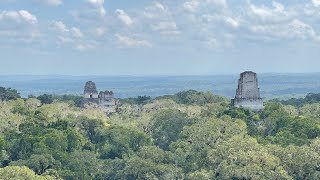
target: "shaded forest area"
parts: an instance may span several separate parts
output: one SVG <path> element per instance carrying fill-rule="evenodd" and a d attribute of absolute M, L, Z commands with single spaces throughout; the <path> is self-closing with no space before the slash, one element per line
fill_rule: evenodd
<path fill-rule="evenodd" d="M 1 163 L 0 178 L 5 179 L 139 179 L 232 179 L 239 180 L 262 179 L 320 179 L 320 100 L 320 94 L 310 94 L 304 98 L 290 100 L 286 101 L 274 100 L 266 102 L 264 110 L 260 112 L 253 112 L 248 109 L 232 108 L 227 98 L 215 95 L 210 92 L 184 91 L 176 94 L 153 98 L 146 96 L 140 96 L 136 98 L 119 99 L 118 111 L 108 116 L 98 109 L 81 109 L 82 97 L 70 95 L 59 96 L 45 94 L 37 97 L 21 98 L 18 92 L 12 89 L 0 88 L 0 159 Z"/>

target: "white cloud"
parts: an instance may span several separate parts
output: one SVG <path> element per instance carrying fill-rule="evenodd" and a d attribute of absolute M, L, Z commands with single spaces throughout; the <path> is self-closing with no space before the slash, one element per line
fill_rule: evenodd
<path fill-rule="evenodd" d="M 127 26 L 131 26 L 133 24 L 133 20 L 131 18 L 124 10 L 119 9 L 118 8 L 115 12 L 117 16 L 117 17 L 121 22 Z"/>
<path fill-rule="evenodd" d="M 197 12 L 195 11 L 201 12 L 210 11 L 214 9 L 216 10 L 221 9 L 227 8 L 227 1 L 225 0 L 187 0 L 189 1 L 185 1 L 182 5 L 183 9 L 184 9 L 190 12 Z"/>
<path fill-rule="evenodd" d="M 155 24 L 152 24 L 151 27 L 152 31 L 156 31 L 161 33 L 164 34 L 179 34 L 180 32 L 177 27 L 176 23 L 172 21 L 171 22 L 169 21 L 162 21 L 164 22 L 159 22 Z"/>
<path fill-rule="evenodd" d="M 147 18 L 151 19 L 168 18 L 166 17 L 170 16 L 170 12 L 168 10 L 168 8 L 167 8 L 162 4 L 158 2 L 153 2 L 153 5 L 151 6 L 146 7 L 144 11 L 143 12 L 144 17 Z"/>
<path fill-rule="evenodd" d="M 225 22 L 231 26 L 235 28 L 239 27 L 239 22 L 236 20 L 230 17 L 225 17 Z"/>
<path fill-rule="evenodd" d="M 311 26 L 298 19 L 294 19 L 289 25 L 291 33 L 290 32 L 289 36 L 292 36 L 304 39 L 311 38 L 311 39 L 316 38 L 318 38 L 315 31 L 314 30 Z"/>
<path fill-rule="evenodd" d="M 312 25 L 308 24 L 302 19 L 306 18 L 304 13 L 313 13 L 310 11 L 310 7 L 306 6 L 306 8 L 297 6 L 287 8 L 283 5 L 273 0 L 272 5 L 273 8 L 269 8 L 262 5 L 258 7 L 252 4 L 249 4 L 249 10 L 246 17 L 244 19 L 249 30 L 248 35 L 251 38 L 270 41 L 279 41 L 286 42 L 289 40 L 311 40 L 315 42 L 319 41 L 319 36 L 317 32 Z M 309 18 L 309 22 L 313 22 L 314 15 L 312 19 Z M 253 34 L 249 33 L 252 32 Z"/>
<path fill-rule="evenodd" d="M 51 6 L 58 6 L 62 4 L 63 2 L 63 0 L 36 0 L 39 2 L 44 3 Z"/>
<path fill-rule="evenodd" d="M 64 33 L 65 32 L 69 32 L 69 30 L 65 24 L 61 21 L 56 21 L 53 23 L 53 27 L 60 32 Z"/>
<path fill-rule="evenodd" d="M 79 28 L 73 27 L 69 28 L 61 21 L 57 21 L 53 22 L 53 28 L 60 33 L 65 35 L 72 36 L 76 38 L 82 38 L 83 36 L 83 34 Z"/>
<path fill-rule="evenodd" d="M 56 33 L 56 43 L 58 46 L 59 47 L 66 47 L 70 46 L 77 50 L 87 50 L 94 49 L 95 46 L 91 39 L 86 38 L 80 29 L 76 27 L 69 27 L 64 23 L 61 21 L 56 21 L 52 23 L 52 26 L 55 31 L 54 33 Z"/>
<path fill-rule="evenodd" d="M 234 28 L 238 28 L 240 26 L 240 22 L 234 18 L 226 16 L 220 15 L 212 15 L 206 14 L 201 17 L 202 19 L 205 23 L 210 25 L 211 24 L 216 25 L 218 23 L 222 23 Z"/>
<path fill-rule="evenodd" d="M 20 10 L 19 13 L 22 19 L 23 19 L 27 22 L 31 24 L 36 24 L 37 22 L 37 17 L 34 15 L 33 15 L 27 11 L 25 10 Z"/>
<path fill-rule="evenodd" d="M 38 21 L 36 16 L 25 10 L 21 10 L 19 11 L 4 11 L 0 12 L 0 41 L 3 40 L 9 43 L 23 43 L 21 44 L 29 43 L 37 41 L 39 44 L 40 37 L 42 36 L 38 28 Z"/>
<path fill-rule="evenodd" d="M 97 9 L 99 13 L 101 16 L 105 16 L 106 15 L 106 11 L 104 7 L 104 0 L 86 0 L 93 8 Z"/>
<path fill-rule="evenodd" d="M 210 4 L 209 5 L 211 4 L 212 5 L 224 7 L 227 7 L 227 1 L 225 0 L 205 0 L 206 4 Z"/>
<path fill-rule="evenodd" d="M 77 38 L 82 38 L 83 36 L 83 35 L 80 29 L 75 27 L 72 27 L 70 30 L 72 35 Z"/>
<path fill-rule="evenodd" d="M 248 15 L 249 18 L 253 18 L 257 20 L 261 21 L 265 23 L 270 23 L 268 22 L 277 23 L 283 21 L 285 21 L 291 18 L 295 15 L 295 12 L 289 11 L 287 11 L 283 5 L 275 1 L 272 1 L 272 6 L 273 8 L 266 7 L 262 5 L 263 6 L 259 6 L 259 7 L 253 4 L 249 4 Z"/>
<path fill-rule="evenodd" d="M 298 19 L 294 19 L 289 22 L 285 24 L 278 24 L 260 25 L 254 26 L 251 28 L 252 32 L 256 33 L 256 39 L 266 39 L 274 41 L 279 40 L 284 42 L 291 39 L 294 40 L 311 40 L 317 42 L 320 40 L 320 37 L 316 32 L 313 27 L 306 23 Z"/>
<path fill-rule="evenodd" d="M 106 29 L 102 27 L 97 27 L 99 28 L 95 28 L 93 31 L 94 36 L 99 37 L 103 36 L 105 34 L 106 30 Z"/>
<path fill-rule="evenodd" d="M 70 44 L 77 49 L 90 49 L 96 45 L 93 41 L 98 42 L 99 46 L 110 46 L 112 40 L 116 40 L 118 47 L 152 47 L 156 44 L 192 44 L 214 48 L 225 48 L 244 43 L 248 43 L 248 40 L 254 40 L 263 43 L 267 40 L 284 43 L 288 43 L 291 40 L 312 40 L 320 43 L 320 27 L 319 23 L 320 15 L 320 0 L 310 0 L 306 3 L 279 3 L 283 1 L 275 0 L 259 3 L 255 1 L 245 0 L 236 1 L 218 0 L 183 0 L 175 1 L 167 0 L 155 1 L 144 7 L 136 6 L 126 9 L 116 9 L 113 14 L 107 13 L 105 7 L 105 0 L 85 0 L 85 3 L 76 10 L 71 12 L 78 24 L 76 27 L 66 25 L 63 21 L 56 21 L 51 24 L 51 30 L 55 28 L 54 35 L 50 34 L 46 36 L 54 36 L 56 40 L 63 44 Z M 0 34 L 17 34 L 17 32 L 10 32 L 9 29 L 17 28 L 15 24 L 19 24 L 19 29 L 23 29 L 26 27 L 35 27 L 38 23 L 45 33 L 45 29 L 38 20 L 36 16 L 24 10 L 19 11 L 0 11 Z M 57 6 L 69 1 L 57 0 L 41 0 L 47 4 Z M 5 31 L 1 31 L 4 26 L 8 26 Z M 32 34 L 32 29 L 28 33 Z M 14 24 L 9 28 L 10 24 Z"/>
<path fill-rule="evenodd" d="M 146 40 L 141 40 L 135 39 L 125 36 L 119 34 L 115 34 L 116 39 L 117 37 L 118 44 L 120 47 L 124 47 L 139 48 L 143 47 L 147 48 L 151 48 L 152 46 L 152 44 Z"/>
<path fill-rule="evenodd" d="M 312 0 L 312 2 L 315 7 L 319 7 L 320 5 L 320 0 Z"/>
<path fill-rule="evenodd" d="M 87 2 L 96 7 L 98 7 L 103 6 L 104 2 L 104 0 L 87 0 Z"/>
<path fill-rule="evenodd" d="M 196 0 L 190 0 L 192 1 L 188 1 L 183 4 L 183 8 L 188 11 L 193 12 L 194 12 L 198 9 L 196 8 L 199 8 L 200 2 Z"/>
<path fill-rule="evenodd" d="M 149 26 L 151 31 L 151 32 L 155 32 L 159 33 L 163 35 L 175 35 L 180 34 L 180 31 L 176 22 L 174 18 L 174 14 L 170 11 L 168 7 L 158 2 L 154 2 L 151 6 L 146 7 L 144 12 L 143 13 L 142 20 L 140 19 L 144 24 L 144 28 L 145 27 Z"/>
<path fill-rule="evenodd" d="M 80 43 L 76 45 L 76 49 L 82 51 L 91 50 L 95 48 L 95 45 L 94 44 L 86 43 Z"/>
<path fill-rule="evenodd" d="M 22 10 L 18 11 L 2 11 L 0 14 L 0 20 L 12 20 L 18 23 L 24 22 L 30 24 L 37 24 L 37 17 L 34 15 L 25 10 Z"/>

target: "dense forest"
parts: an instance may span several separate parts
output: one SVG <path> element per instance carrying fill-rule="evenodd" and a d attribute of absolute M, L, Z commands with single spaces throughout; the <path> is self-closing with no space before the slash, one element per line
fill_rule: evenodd
<path fill-rule="evenodd" d="M 12 89 L 0 88 L 0 179 L 99 179 L 187 179 L 191 180 L 228 179 L 240 180 L 261 179 L 307 179 L 314 180 L 320 179 L 320 103 L 320 94 L 310 94 L 304 98 L 292 99 L 286 101 L 274 100 L 265 102 L 265 109 L 257 113 L 247 109 L 230 107 L 229 99 L 215 95 L 210 92 L 186 91 L 175 94 L 153 98 L 146 96 L 140 96 L 136 98 L 119 99 L 119 104 L 116 113 L 108 115 L 97 109 L 81 109 L 82 97 L 70 95 L 59 96 L 46 94 L 36 97 L 21 98 L 18 92 Z"/>

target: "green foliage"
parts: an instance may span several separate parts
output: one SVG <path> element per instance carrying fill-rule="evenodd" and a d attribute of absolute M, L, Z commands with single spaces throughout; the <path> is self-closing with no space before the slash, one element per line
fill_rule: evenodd
<path fill-rule="evenodd" d="M 189 125 L 192 123 L 190 119 L 189 120 L 187 114 L 181 112 L 177 110 L 164 110 L 157 113 L 152 120 L 152 128 L 151 126 L 152 136 L 155 140 L 155 144 L 165 150 L 168 150 L 170 143 L 175 141 L 179 139 L 180 138 L 180 134 L 184 127 L 185 126 Z"/>
<path fill-rule="evenodd" d="M 171 99 L 180 104 L 193 105 L 203 105 L 213 103 L 227 103 L 227 99 L 225 97 L 213 95 L 211 92 L 200 92 L 193 90 L 190 90 L 186 91 L 178 92 L 177 94 L 173 95 L 169 95 L 156 98 L 157 99 Z"/>
<path fill-rule="evenodd" d="M 320 122 L 313 118 L 297 116 L 293 116 L 286 110 L 284 106 L 278 103 L 267 103 L 265 109 L 260 113 L 260 117 L 262 120 L 259 125 L 264 127 L 263 129 L 260 127 L 259 133 L 255 134 L 266 138 L 261 142 L 267 143 L 267 142 L 286 146 L 292 144 L 301 145 L 306 144 L 310 142 L 309 140 L 318 137 L 320 134 Z"/>
<path fill-rule="evenodd" d="M 211 165 L 216 167 L 216 178 L 221 179 L 286 179 L 293 179 L 285 170 L 281 165 L 280 159 L 275 156 L 271 154 L 259 145 L 255 139 L 248 137 L 238 136 L 234 137 L 221 143 L 217 148 L 210 150 L 208 157 Z"/>
<path fill-rule="evenodd" d="M 128 156 L 123 159 L 121 168 L 113 170 L 114 174 L 109 174 L 105 175 L 105 179 L 164 179 L 162 180 L 171 179 L 182 179 L 183 175 L 182 169 L 176 166 L 175 165 L 170 153 L 162 150 L 157 147 L 153 146 L 144 146 L 137 152 Z M 113 164 L 118 164 L 118 160 L 111 162 Z"/>
<path fill-rule="evenodd" d="M 21 98 L 19 92 L 18 94 L 17 90 L 9 88 L 0 87 L 0 100 L 3 101 L 15 100 L 19 98 Z"/>
<path fill-rule="evenodd" d="M 53 103 L 54 99 L 53 95 L 45 94 L 39 96 L 36 98 L 40 100 L 42 104 L 49 104 Z"/>
<path fill-rule="evenodd" d="M 42 104 L 50 104 L 56 101 L 59 102 L 64 102 L 69 103 L 77 107 L 81 107 L 82 106 L 83 98 L 82 96 L 72 95 L 58 95 L 44 94 L 39 96 L 36 98 L 40 100 Z"/>
<path fill-rule="evenodd" d="M 12 179 L 19 180 L 50 180 L 59 179 L 51 176 L 43 176 L 35 175 L 35 173 L 33 171 L 26 167 L 8 166 L 10 167 L 0 168 L 0 178 L 6 180 Z"/>
<path fill-rule="evenodd" d="M 303 105 L 316 103 L 320 103 L 320 93 L 316 94 L 318 93 L 310 93 L 305 96 L 306 97 L 300 98 L 292 98 L 287 100 L 283 100 L 281 101 L 276 99 L 276 100 L 273 101 L 280 102 L 285 105 L 291 105 L 297 107 L 302 107 Z"/>
<path fill-rule="evenodd" d="M 319 167 L 320 161 L 320 104 L 316 103 L 296 106 L 289 106 L 276 102 L 267 102 L 264 109 L 260 112 L 254 112 L 248 109 L 238 108 L 231 108 L 224 97 L 216 96 L 209 92 L 199 92 L 190 90 L 178 93 L 174 95 L 164 96 L 153 99 L 145 96 L 121 100 L 122 104 L 118 106 L 118 112 L 114 113 L 107 117 L 105 113 L 98 109 L 80 109 L 82 97 L 76 96 L 68 96 L 42 95 L 37 98 L 32 97 L 25 99 L 8 99 L 0 102 L 0 168 L 0 179 L 65 179 L 69 180 L 84 179 L 201 179 L 205 180 L 218 179 L 320 179 Z M 313 95 L 311 99 L 316 99 Z"/>
<path fill-rule="evenodd" d="M 152 144 L 151 143 L 151 138 L 147 135 L 141 132 L 121 127 L 113 127 L 113 126 L 99 132 L 99 138 L 97 144 L 98 151 L 100 152 L 101 156 L 101 158 L 106 159 L 111 159 L 120 158 L 124 155 L 128 153 L 138 151 L 140 147 L 148 145 Z"/>
<path fill-rule="evenodd" d="M 152 102 L 152 98 L 149 96 L 139 96 L 136 98 L 132 98 L 120 99 L 120 103 L 124 104 L 125 103 L 131 104 L 144 105 L 148 103 Z"/>
<path fill-rule="evenodd" d="M 3 161 L 3 152 L 5 144 L 5 139 L 4 141 L 3 137 L 0 136 L 0 161 Z"/>

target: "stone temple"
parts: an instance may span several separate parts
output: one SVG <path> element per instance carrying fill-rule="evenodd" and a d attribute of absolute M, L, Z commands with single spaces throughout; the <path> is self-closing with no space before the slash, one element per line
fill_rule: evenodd
<path fill-rule="evenodd" d="M 236 95 L 234 99 L 233 98 L 231 102 L 234 108 L 235 107 L 240 107 L 249 108 L 253 110 L 254 111 L 259 111 L 263 109 L 263 101 L 260 95 L 260 90 L 258 86 L 258 81 L 256 73 L 255 73 L 251 71 L 247 71 L 240 74 L 240 78 L 238 81 L 238 87 L 236 91 Z"/>
<path fill-rule="evenodd" d="M 100 91 L 100 93 L 98 93 L 95 83 L 91 81 L 87 81 L 84 88 L 84 107 L 93 107 L 102 109 L 105 113 L 109 113 L 114 112 L 116 104 L 116 101 L 114 97 L 114 93 L 111 91 Z"/>

